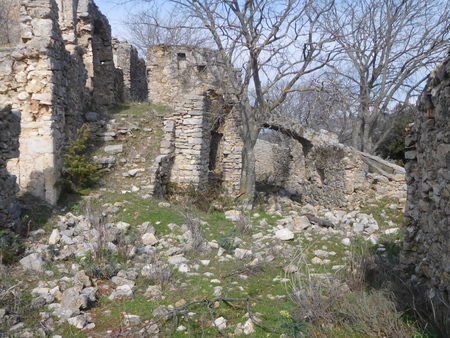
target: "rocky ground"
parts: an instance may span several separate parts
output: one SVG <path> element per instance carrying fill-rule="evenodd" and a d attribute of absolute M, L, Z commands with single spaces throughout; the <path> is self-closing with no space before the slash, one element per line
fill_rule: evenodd
<path fill-rule="evenodd" d="M 100 145 L 94 155 L 106 174 L 99 189 L 92 191 L 83 200 L 67 204 L 37 229 L 29 229 L 25 243 L 25 251 L 18 264 L 2 268 L 0 292 L 0 336 L 34 337 L 101 336 L 198 336 L 205 335 L 294 336 L 291 330 L 303 330 L 295 325 L 295 290 L 300 290 L 301 279 L 319 278 L 329 284 L 341 274 L 350 274 L 355 255 L 362 248 L 368 248 L 379 257 L 389 259 L 400 238 L 404 199 L 395 199 L 378 196 L 370 205 L 354 210 L 329 210 L 325 207 L 299 204 L 285 197 L 274 197 L 251 212 L 243 212 L 231 206 L 202 213 L 169 202 L 152 199 L 146 190 L 150 183 L 146 175 L 152 165 L 151 157 L 158 153 L 158 139 L 161 135 L 154 122 L 159 113 L 146 111 L 136 115 L 119 115 L 103 124 L 106 129 L 96 131 L 105 144 Z M 341 282 L 339 289 L 346 293 L 352 286 Z M 321 329 L 333 330 L 333 323 Z M 302 315 L 301 320 L 306 322 L 310 315 Z"/>

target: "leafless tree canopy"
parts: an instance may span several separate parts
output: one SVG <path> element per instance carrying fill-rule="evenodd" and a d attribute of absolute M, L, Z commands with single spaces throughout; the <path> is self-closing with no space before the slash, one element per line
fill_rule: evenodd
<path fill-rule="evenodd" d="M 435 68 L 437 63 L 441 62 L 449 48 L 448 40 L 449 36 L 450 18 L 449 14 L 450 6 L 448 0 L 344 0 L 336 2 L 332 10 L 321 17 L 321 27 L 333 36 L 334 41 L 339 48 L 340 56 L 333 65 L 332 72 L 347 79 L 350 88 L 348 99 L 356 104 L 353 108 L 356 118 L 353 125 L 353 147 L 368 152 L 375 152 L 390 131 L 388 127 L 378 138 L 374 138 L 381 118 L 390 113 L 398 102 L 408 102 L 419 90 L 430 70 Z"/>
<path fill-rule="evenodd" d="M 213 42 L 205 28 L 198 25 L 192 17 L 188 17 L 184 13 L 180 13 L 171 6 L 168 10 L 154 4 L 149 4 L 148 9 L 128 16 L 126 23 L 129 30 L 130 37 L 134 44 L 139 50 L 142 55 L 146 55 L 148 48 L 158 44 L 179 45 L 193 45 L 201 47 L 210 47 L 214 46 Z"/>
<path fill-rule="evenodd" d="M 18 18 L 19 13 L 18 0 L 0 0 L 0 45 L 12 45 L 18 42 L 20 35 L 20 26 Z"/>

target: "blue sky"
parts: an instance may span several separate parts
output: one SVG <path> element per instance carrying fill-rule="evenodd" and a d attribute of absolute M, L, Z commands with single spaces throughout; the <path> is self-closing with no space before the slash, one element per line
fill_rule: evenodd
<path fill-rule="evenodd" d="M 121 39 L 126 39 L 126 29 L 122 23 L 126 20 L 130 12 L 136 9 L 136 3 L 129 2 L 124 4 L 119 4 L 122 0 L 93 0 L 99 8 L 102 13 L 107 16 L 112 28 L 112 35 Z M 127 0 L 123 0 L 124 3 Z"/>

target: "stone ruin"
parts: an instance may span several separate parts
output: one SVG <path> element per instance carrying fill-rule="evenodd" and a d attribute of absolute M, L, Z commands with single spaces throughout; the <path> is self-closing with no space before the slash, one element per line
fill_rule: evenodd
<path fill-rule="evenodd" d="M 92 0 L 21 0 L 17 9 L 21 30 L 15 46 L 0 47 L 0 101 L 20 117 L 20 156 L 7 161 L 7 170 L 15 176 L 21 190 L 55 204 L 59 196 L 58 183 L 62 166 L 65 146 L 84 122 L 122 100 L 148 100 L 155 104 L 163 104 L 170 107 L 172 113 L 165 117 L 163 138 L 160 155 L 156 158 L 150 174 L 154 194 L 162 194 L 168 182 L 180 185 L 192 185 L 203 190 L 212 181 L 220 184 L 231 194 L 237 195 L 240 181 L 242 143 L 239 113 L 234 109 L 235 93 L 228 80 L 229 71 L 239 73 L 237 69 L 227 70 L 219 51 L 191 46 L 155 46 L 149 50 L 146 63 L 138 57 L 136 49 L 128 43 L 112 38 L 110 24 Z M 256 149 L 259 182 L 277 187 L 292 197 L 298 197 L 303 202 L 336 206 L 346 206 L 363 201 L 369 188 L 389 190 L 398 185 L 399 175 L 387 178 L 368 173 L 367 161 L 354 151 L 338 143 L 336 137 L 326 132 L 318 132 L 276 121 L 266 121 L 265 128 L 276 130 L 289 136 L 289 142 L 281 146 L 258 141 Z"/>
<path fill-rule="evenodd" d="M 8 162 L 8 170 L 16 176 L 21 190 L 41 198 L 54 205 L 59 197 L 59 189 L 57 185 L 63 163 L 64 148 L 68 139 L 73 137 L 81 125 L 86 121 L 85 114 L 91 111 L 100 111 L 126 98 L 144 99 L 146 95 L 145 65 L 137 57 L 136 49 L 127 44 L 112 40 L 109 22 L 92 0 L 20 0 L 16 8 L 20 25 L 20 35 L 14 46 L 0 47 L 0 101 L 21 115 L 20 157 Z"/>
<path fill-rule="evenodd" d="M 447 334 L 450 334 L 450 319 L 449 315 L 450 303 L 450 158 L 450 56 L 430 76 L 427 84 L 418 102 L 420 115 L 412 126 L 406 140 L 406 176 L 408 187 L 403 244 L 401 259 L 401 268 L 404 273 L 414 285 L 423 286 L 427 289 L 429 299 L 433 301 L 437 315 L 446 323 Z"/>
<path fill-rule="evenodd" d="M 168 105 L 174 112 L 164 120 L 164 138 L 161 145 L 161 155 L 156 158 L 152 173 L 152 177 L 154 193 L 161 194 L 164 189 L 164 184 L 169 181 L 178 185 L 191 185 L 201 189 L 205 188 L 211 175 L 223 183 L 231 193 L 238 189 L 240 177 L 242 141 L 239 129 L 239 116 L 233 108 L 233 91 L 227 84 L 225 66 L 218 51 L 190 46 L 173 46 L 161 45 L 150 48 L 147 59 L 149 99 L 152 103 Z"/>
<path fill-rule="evenodd" d="M 318 131 L 298 125 L 293 125 L 291 121 L 272 114 L 271 119 L 264 124 L 266 132 L 275 131 L 284 135 L 283 142 L 269 142 L 263 139 L 258 140 L 255 147 L 257 181 L 272 191 L 279 191 L 288 196 L 303 203 L 309 203 L 313 205 L 325 205 L 329 207 L 344 207 L 353 209 L 378 196 L 389 196 L 404 200 L 406 188 L 403 168 L 388 163 L 379 158 L 359 152 L 352 148 L 339 143 L 337 135 L 324 130 Z M 391 167 L 393 174 L 385 173 L 380 167 L 380 163 Z"/>
<path fill-rule="evenodd" d="M 192 185 L 197 188 L 203 189 L 211 179 L 221 181 L 223 187 L 232 195 L 238 192 L 241 169 L 242 140 L 238 114 L 233 108 L 233 92 L 224 79 L 225 67 L 217 51 L 189 46 L 161 46 L 152 47 L 147 55 L 149 94 L 149 101 L 170 106 L 174 112 L 165 118 L 163 139 L 160 153 L 152 169 L 153 194 L 163 194 L 165 183 L 170 182 L 180 185 Z M 371 197 L 371 191 L 404 199 L 406 188 L 404 184 L 404 169 L 393 165 L 394 175 L 382 175 L 369 172 L 370 163 L 362 154 L 339 143 L 336 135 L 325 131 L 318 132 L 298 125 L 292 125 L 292 121 L 284 121 L 273 114 L 271 119 L 264 124 L 265 128 L 283 133 L 288 139 L 282 146 L 259 139 L 255 148 L 257 181 L 274 188 L 278 192 L 281 188 L 285 194 L 302 202 L 333 207 L 356 207 Z"/>

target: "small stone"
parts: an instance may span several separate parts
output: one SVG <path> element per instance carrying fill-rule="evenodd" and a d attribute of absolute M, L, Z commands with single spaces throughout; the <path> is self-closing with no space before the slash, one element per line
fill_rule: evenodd
<path fill-rule="evenodd" d="M 216 286 L 215 285 L 214 290 L 213 296 L 220 296 L 222 292 L 223 287 L 221 286 Z"/>
<path fill-rule="evenodd" d="M 45 263 L 42 257 L 37 253 L 33 253 L 23 258 L 19 261 L 23 268 L 27 270 L 43 271 L 43 266 Z"/>
<path fill-rule="evenodd" d="M 227 320 L 223 317 L 218 317 L 220 318 L 215 319 L 214 323 L 215 325 L 219 330 L 227 328 L 226 327 Z"/>
<path fill-rule="evenodd" d="M 238 210 L 229 210 L 225 212 L 225 218 L 233 221 L 237 221 L 241 220 L 243 216 L 242 217 L 242 212 Z"/>
<path fill-rule="evenodd" d="M 113 296 L 112 298 L 114 299 L 116 297 L 129 297 L 133 296 L 133 289 L 130 285 L 126 284 L 124 285 L 118 286 L 116 289 L 110 297 Z"/>
<path fill-rule="evenodd" d="M 158 243 L 159 242 L 155 235 L 152 233 L 146 233 L 141 237 L 143 245 L 152 245 L 152 246 Z"/>
<path fill-rule="evenodd" d="M 189 266 L 187 264 L 183 263 L 178 266 L 178 271 L 181 272 L 189 272 L 190 270 Z"/>
<path fill-rule="evenodd" d="M 247 250 L 239 248 L 236 248 L 234 254 L 235 258 L 240 259 L 251 259 L 251 258 L 253 254 L 251 250 Z"/>
<path fill-rule="evenodd" d="M 394 228 L 388 229 L 384 231 L 384 234 L 396 234 L 401 230 L 398 227 Z"/>
<path fill-rule="evenodd" d="M 67 319 L 67 322 L 72 325 L 79 329 L 81 329 L 86 325 L 87 321 L 84 315 L 77 315 L 79 316 L 72 317 Z"/>
<path fill-rule="evenodd" d="M 351 242 L 350 238 L 345 238 L 341 240 L 341 243 L 346 246 L 348 246 L 352 243 Z"/>
<path fill-rule="evenodd" d="M 61 236 L 58 229 L 53 229 L 53 230 L 49 238 L 49 243 L 50 245 L 54 245 L 58 243 L 61 238 Z"/>
<path fill-rule="evenodd" d="M 123 144 L 118 144 L 120 145 L 109 145 L 104 148 L 104 151 L 111 154 L 115 154 L 122 153 L 123 151 Z"/>
<path fill-rule="evenodd" d="M 127 326 L 136 326 L 140 325 L 142 321 L 141 322 L 141 317 L 137 315 L 125 314 L 124 315 L 124 324 Z"/>
<path fill-rule="evenodd" d="M 249 334 L 255 333 L 255 329 L 253 321 L 250 319 L 248 319 L 244 324 L 244 333 L 248 335 Z"/>
<path fill-rule="evenodd" d="M 294 233 L 288 229 L 286 228 L 282 228 L 284 229 L 277 230 L 275 234 L 276 237 L 281 240 L 285 241 L 292 240 L 294 237 Z"/>
<path fill-rule="evenodd" d="M 180 300 L 175 303 L 175 307 L 179 307 L 184 306 L 187 302 L 186 300 L 182 299 Z"/>
<path fill-rule="evenodd" d="M 321 264 L 323 263 L 322 259 L 318 257 L 314 257 L 311 261 L 311 263 L 315 265 L 317 264 Z"/>

